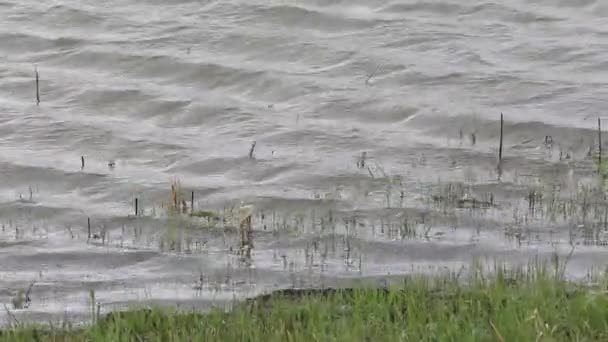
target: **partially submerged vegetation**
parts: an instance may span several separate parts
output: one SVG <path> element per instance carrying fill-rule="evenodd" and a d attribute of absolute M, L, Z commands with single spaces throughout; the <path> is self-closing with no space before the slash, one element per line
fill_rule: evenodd
<path fill-rule="evenodd" d="M 289 255 L 284 252 L 288 247 L 272 247 L 277 260 L 282 259 L 284 271 L 304 267 L 326 272 L 328 258 L 343 258 L 345 267 L 361 274 L 366 260 L 362 241 L 368 236 L 392 240 L 440 240 L 459 228 L 493 230 L 518 243 L 570 244 L 570 259 L 578 245 L 608 245 L 607 162 L 593 155 L 591 146 L 581 168 L 571 161 L 569 152 L 559 151 L 560 163 L 551 165 L 549 169 L 533 169 L 528 176 L 502 162 L 503 156 L 499 150 L 499 169 L 487 178 L 453 162 L 453 169 L 465 171 L 465 181 L 440 182 L 427 186 L 408 186 L 401 174 L 391 174 L 370 154 L 362 152 L 355 165 L 370 180 L 361 182 L 363 191 L 353 190 L 353 197 L 363 196 L 366 204 L 357 210 L 340 210 L 326 204 L 340 200 L 340 194 L 312 194 L 313 209 L 301 208 L 291 212 L 256 209 L 236 203 L 220 209 L 203 208 L 195 199 L 195 191 L 185 191 L 177 179 L 171 183 L 169 196 L 159 206 L 146 209 L 150 202 L 135 198 L 135 215 L 113 227 L 86 219 L 87 243 L 121 248 L 128 244 L 156 248 L 162 252 L 181 254 L 209 253 L 209 240 L 220 251 L 238 259 L 238 267 L 248 267 L 255 264 L 254 244 L 262 250 L 283 237 L 304 237 L 299 246 L 304 253 Z M 418 276 L 386 289 L 365 288 L 345 290 L 325 290 L 285 291 L 238 304 L 229 312 L 217 309 L 207 313 L 170 312 L 164 309 L 139 310 L 99 317 L 99 303 L 92 305 L 93 326 L 73 328 L 68 321 L 61 327 L 32 327 L 12 321 L 13 327 L 0 332 L 0 341 L 58 340 L 62 341 L 99 340 L 281 340 L 325 341 L 330 340 L 434 340 L 515 341 L 608 340 L 608 298 L 604 292 L 608 277 L 592 286 L 565 282 L 564 264 L 549 270 L 541 266 L 509 273 L 501 268 L 490 280 L 478 272 L 466 280 L 456 276 Z M 19 288 L 8 311 L 28 308 L 32 286 L 27 290 Z M 191 276 L 199 280 L 193 290 L 213 287 L 211 276 L 202 272 Z M 233 259 L 229 257 L 224 282 L 229 286 Z M 557 142 L 547 135 L 545 148 L 550 151 Z M 78 230 L 67 229 L 72 239 L 79 238 Z M 15 240 L 24 234 L 15 224 Z M 293 259 L 304 256 L 305 261 L 297 266 Z M 423 154 L 418 166 L 425 166 L 427 162 Z M 254 142 L 248 156 L 254 160 Z M 476 130 L 471 136 L 472 144 L 476 141 Z M 495 178 L 503 187 L 495 187 Z M 91 291 L 91 304 L 96 302 Z"/>
<path fill-rule="evenodd" d="M 84 327 L 72 327 L 67 322 L 64 326 L 48 327 L 19 325 L 0 332 L 0 341 L 221 341 L 556 341 L 595 341 L 608 340 L 608 297 L 604 290 L 606 283 L 603 278 L 593 287 L 564 281 L 556 263 L 555 267 L 537 267 L 532 270 L 507 271 L 500 268 L 490 279 L 481 272 L 472 272 L 469 279 L 459 279 L 461 275 L 452 274 L 443 276 L 417 276 L 385 288 L 374 288 L 307 290 L 288 290 L 254 299 L 237 305 L 230 311 L 215 309 L 207 313 L 173 312 L 158 308 L 115 313 L 97 319 L 95 324 Z"/>

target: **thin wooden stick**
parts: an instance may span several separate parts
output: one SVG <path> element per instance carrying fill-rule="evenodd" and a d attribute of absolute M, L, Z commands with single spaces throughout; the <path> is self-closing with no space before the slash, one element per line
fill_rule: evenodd
<path fill-rule="evenodd" d="M 139 209 L 138 206 L 139 202 L 138 204 L 138 198 L 135 198 L 135 216 L 138 216 L 139 211 L 137 210 Z"/>
<path fill-rule="evenodd" d="M 499 163 L 503 162 L 502 161 L 503 151 L 503 134 L 504 122 L 504 118 L 503 113 L 501 113 L 500 130 L 500 134 L 499 153 Z"/>
<path fill-rule="evenodd" d="M 91 238 L 91 224 L 90 217 L 88 217 L 87 220 L 88 236 L 87 242 L 89 242 Z"/>
<path fill-rule="evenodd" d="M 36 85 L 36 97 L 37 105 L 38 107 L 40 103 L 40 99 L 39 82 L 39 75 L 37 67 L 35 67 L 35 71 Z"/>
<path fill-rule="evenodd" d="M 601 168 L 602 160 L 602 144 L 601 125 L 601 118 L 598 117 L 598 140 L 599 154 L 598 159 L 599 163 L 599 167 Z"/>
<path fill-rule="evenodd" d="M 194 213 L 194 191 L 192 191 L 191 194 L 191 213 Z"/>
<path fill-rule="evenodd" d="M 254 158 L 254 151 L 256 146 L 256 142 L 255 140 L 252 144 L 252 145 L 249 152 L 249 158 L 252 159 Z"/>

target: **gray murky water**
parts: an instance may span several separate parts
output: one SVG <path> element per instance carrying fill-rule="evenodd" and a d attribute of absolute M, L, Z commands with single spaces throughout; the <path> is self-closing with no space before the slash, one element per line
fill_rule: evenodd
<path fill-rule="evenodd" d="M 566 271 L 578 278 L 593 268 L 603 270 L 608 253 L 604 243 L 606 202 L 590 156 L 597 150 L 596 117 L 608 110 L 608 3 L 599 0 L 417 1 L 224 0 L 220 1 L 67 0 L 59 1 L 0 0 L 0 301 L 10 307 L 15 292 L 35 281 L 29 307 L 13 313 L 45 321 L 51 317 L 86 317 L 90 311 L 89 289 L 94 289 L 102 312 L 137 302 L 207 306 L 281 287 L 347 284 L 354 279 L 379 279 L 411 273 L 459 269 L 475 258 L 518 264 L 575 249 Z M 186 202 L 195 191 L 195 208 L 217 211 L 228 227 L 241 202 L 254 206 L 251 258 L 238 256 L 239 235 L 230 229 L 206 227 L 206 219 L 166 217 L 171 180 L 180 180 Z M 505 158 L 501 178 L 496 170 L 500 112 L 505 114 Z M 41 106 L 35 106 L 34 66 L 40 73 Z M 140 217 L 134 218 L 133 199 L 140 200 Z M 254 159 L 247 156 L 255 140 Z M 88 239 L 87 217 L 92 221 Z"/>

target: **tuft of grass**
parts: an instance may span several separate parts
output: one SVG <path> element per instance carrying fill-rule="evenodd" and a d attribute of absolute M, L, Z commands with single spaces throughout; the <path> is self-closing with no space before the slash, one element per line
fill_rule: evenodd
<path fill-rule="evenodd" d="M 561 341 L 581 340 L 594 341 L 608 340 L 608 296 L 603 292 L 581 284 L 570 283 L 552 275 L 547 267 L 531 271 L 508 272 L 500 269 L 491 279 L 475 272 L 465 283 L 453 275 L 439 276 L 415 276 L 400 284 L 383 289 L 363 288 L 350 289 L 292 290 L 259 297 L 236 306 L 230 311 L 215 309 L 208 313 L 174 312 L 157 308 L 109 314 L 90 326 L 81 328 L 46 328 L 22 325 L 0 332 L 0 341 L 28 341 L 35 340 L 58 341 L 308 341 Z"/>
<path fill-rule="evenodd" d="M 24 309 L 27 303 L 26 292 L 24 289 L 18 289 L 17 293 L 12 297 L 11 302 L 13 306 L 14 309 Z"/>
<path fill-rule="evenodd" d="M 594 164 L 594 168 L 603 179 L 604 179 L 608 178 L 608 161 L 600 159 L 599 154 L 597 157 L 593 158 Z"/>
<path fill-rule="evenodd" d="M 33 286 L 35 285 L 35 281 L 31 282 L 27 290 L 22 288 L 23 289 L 18 289 L 17 293 L 14 295 L 11 301 L 14 309 L 21 309 L 28 308 L 31 302 L 31 300 L 30 296 Z"/>

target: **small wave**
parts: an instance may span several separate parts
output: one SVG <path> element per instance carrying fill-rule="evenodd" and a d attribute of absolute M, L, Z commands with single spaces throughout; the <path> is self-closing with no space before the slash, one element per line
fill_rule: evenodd
<path fill-rule="evenodd" d="M 49 19 L 61 21 L 65 24 L 72 22 L 83 24 L 85 23 L 90 24 L 97 24 L 103 19 L 90 11 L 89 11 L 67 6 L 63 4 L 52 6 L 46 9 L 44 14 L 41 19 L 45 20 Z"/>
<path fill-rule="evenodd" d="M 531 3 L 542 4 L 548 7 L 554 7 L 570 9 L 583 8 L 596 4 L 599 0 L 536 0 Z"/>
<path fill-rule="evenodd" d="M 98 267 L 110 269 L 125 267 L 141 263 L 159 256 L 158 252 L 141 251 L 117 253 L 112 254 L 87 251 L 60 251 L 46 252 L 36 251 L 35 254 L 30 254 L 20 253 L 19 257 L 12 262 L 8 260 L 3 260 L 3 265 L 6 271 L 13 270 L 20 271 L 24 269 L 35 269 L 41 265 L 50 264 L 54 265 L 61 264 L 70 269 L 83 271 L 92 267 Z"/>
<path fill-rule="evenodd" d="M 13 32 L 7 33 L 0 32 L 0 51 L 4 51 L 6 53 L 14 54 L 20 52 L 22 53 L 35 51 L 40 52 L 46 52 L 57 49 L 64 50 L 72 49 L 83 45 L 86 42 L 78 38 L 64 37 L 51 38 L 32 33 Z"/>
<path fill-rule="evenodd" d="M 526 10 L 495 3 L 481 3 L 483 4 L 476 5 L 472 7 L 467 11 L 464 14 L 471 16 L 485 18 L 495 18 L 503 22 L 522 23 L 554 22 L 566 20 L 565 19 L 548 13 L 539 13 L 534 9 L 527 6 Z"/>
<path fill-rule="evenodd" d="M 382 12 L 395 13 L 401 13 L 424 12 L 443 15 L 454 15 L 463 13 L 466 9 L 465 5 L 449 3 L 443 1 L 439 2 L 435 1 L 416 1 L 418 2 L 406 3 L 401 3 L 403 2 L 389 4 L 382 8 Z"/>
<path fill-rule="evenodd" d="M 258 7 L 253 14 L 256 20 L 271 21 L 285 27 L 306 27 L 330 32 L 356 30 L 372 27 L 378 18 L 371 9 L 362 6 L 358 7 L 347 7 L 346 9 L 341 7 L 307 7 L 292 5 L 279 5 L 268 7 Z"/>

